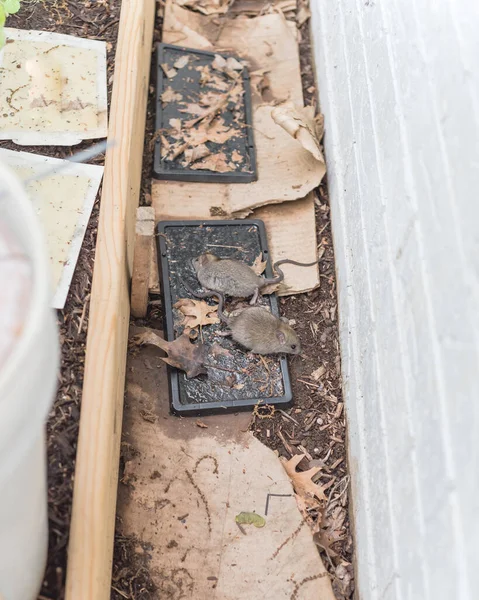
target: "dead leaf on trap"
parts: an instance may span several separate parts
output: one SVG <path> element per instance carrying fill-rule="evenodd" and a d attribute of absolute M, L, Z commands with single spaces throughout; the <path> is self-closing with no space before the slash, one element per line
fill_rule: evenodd
<path fill-rule="evenodd" d="M 222 56 L 218 54 L 216 54 L 212 63 L 212 68 L 219 71 L 223 71 L 227 68 L 227 63 L 226 59 Z"/>
<path fill-rule="evenodd" d="M 216 342 L 214 342 L 210 348 L 210 351 L 213 356 L 216 357 L 223 355 L 226 356 L 231 356 L 231 352 L 225 348 L 221 346 Z"/>
<path fill-rule="evenodd" d="M 279 290 L 280 290 L 282 286 L 281 282 L 279 283 L 275 283 L 269 284 L 265 286 L 261 289 L 261 295 L 267 295 L 275 293 Z"/>
<path fill-rule="evenodd" d="M 235 163 L 239 163 L 243 162 L 243 157 L 237 150 L 233 150 L 231 157 L 232 159 Z"/>
<path fill-rule="evenodd" d="M 199 420 L 198 420 L 194 423 L 200 428 L 208 428 L 208 425 L 207 425 L 203 422 Z"/>
<path fill-rule="evenodd" d="M 205 132 L 207 137 L 207 141 L 220 144 L 224 143 L 233 137 L 238 136 L 238 131 L 233 128 L 230 128 L 224 125 L 224 122 L 222 118 L 219 118 L 214 121 L 211 124 L 207 129 L 205 126 Z M 200 126 L 199 131 L 203 130 Z"/>
<path fill-rule="evenodd" d="M 263 261 L 263 256 L 261 252 L 255 259 L 252 265 L 251 266 L 252 270 L 258 275 L 261 275 L 264 271 L 266 267 L 267 263 L 267 261 Z"/>
<path fill-rule="evenodd" d="M 187 103 L 181 108 L 179 108 L 179 112 L 197 116 L 202 116 L 208 109 L 199 105 L 198 103 Z"/>
<path fill-rule="evenodd" d="M 311 499 L 316 498 L 321 501 L 325 501 L 326 497 L 322 487 L 312 481 L 312 477 L 318 473 L 321 469 L 320 467 L 315 467 L 303 472 L 297 472 L 296 467 L 299 463 L 306 455 L 304 454 L 294 455 L 289 461 L 282 459 L 282 464 L 291 480 L 296 494 L 306 499 Z"/>
<path fill-rule="evenodd" d="M 295 106 L 294 103 L 289 101 L 274 108 L 270 114 L 274 122 L 281 127 L 295 139 L 300 142 L 303 147 L 311 153 L 316 160 L 323 162 L 324 161 L 316 131 L 316 127 L 312 113 L 311 107 L 301 108 Z"/>
<path fill-rule="evenodd" d="M 219 152 L 221 153 L 213 154 L 190 166 L 195 170 L 208 170 L 221 173 L 225 172 L 229 172 L 233 170 L 229 165 L 227 161 L 226 156 L 223 152 Z"/>
<path fill-rule="evenodd" d="M 228 70 L 241 71 L 244 69 L 243 64 L 233 57 L 228 57 L 226 61 L 226 66 Z"/>
<path fill-rule="evenodd" d="M 199 160 L 202 159 L 211 154 L 211 152 L 203 143 L 195 147 L 187 149 L 184 153 L 186 166 Z"/>
<path fill-rule="evenodd" d="M 243 64 L 233 57 L 228 57 L 226 60 L 222 55 L 216 54 L 214 60 L 212 63 L 212 67 L 217 71 L 226 73 L 229 76 L 234 79 L 238 77 L 239 73 L 244 69 Z"/>
<path fill-rule="evenodd" d="M 199 300 L 183 298 L 177 301 L 174 305 L 184 316 L 182 324 L 193 329 L 197 327 L 212 324 L 216 324 L 220 322 L 217 313 L 218 305 L 213 306 L 208 304 L 203 300 Z"/>
<path fill-rule="evenodd" d="M 178 131 L 182 130 L 181 129 L 182 125 L 181 119 L 177 118 L 171 118 L 169 121 L 169 126 Z"/>
<path fill-rule="evenodd" d="M 264 527 L 266 523 L 265 519 L 259 515 L 255 513 L 249 512 L 240 512 L 235 518 L 235 522 L 241 525 L 249 524 L 253 524 L 255 527 L 260 528 Z"/>
<path fill-rule="evenodd" d="M 161 99 L 163 104 L 164 104 L 175 101 L 179 101 L 182 99 L 182 95 L 174 91 L 171 87 L 167 87 L 163 93 L 161 95 Z"/>
<path fill-rule="evenodd" d="M 192 344 L 186 331 L 178 338 L 171 342 L 165 340 L 151 329 L 148 329 L 134 336 L 133 343 L 137 345 L 153 345 L 158 347 L 168 354 L 168 357 L 161 357 L 162 360 L 173 367 L 185 371 L 187 377 L 191 378 L 207 372 L 204 363 L 206 356 L 206 348 L 202 343 Z"/>
<path fill-rule="evenodd" d="M 187 55 L 183 55 L 175 61 L 174 65 L 174 68 L 178 70 L 181 69 L 187 65 L 190 57 Z"/>
<path fill-rule="evenodd" d="M 217 14 L 223 14 L 227 12 L 230 4 L 229 0 L 175 0 L 175 3 L 180 6 L 186 7 L 203 14 L 207 16 Z"/>
<path fill-rule="evenodd" d="M 162 69 L 165 74 L 169 79 L 175 77 L 177 73 L 177 72 L 174 68 L 170 68 L 166 63 L 160 65 Z"/>

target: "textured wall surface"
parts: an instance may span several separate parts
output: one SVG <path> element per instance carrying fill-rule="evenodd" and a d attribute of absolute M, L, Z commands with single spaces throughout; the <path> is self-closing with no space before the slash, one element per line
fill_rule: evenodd
<path fill-rule="evenodd" d="M 321 108 L 326 118 L 326 148 L 340 299 L 342 361 L 348 419 L 360 597 L 364 600 L 466 600 L 479 597 L 479 51 L 479 3 L 472 0 L 415 1 L 411 0 L 312 0 L 312 26 Z"/>

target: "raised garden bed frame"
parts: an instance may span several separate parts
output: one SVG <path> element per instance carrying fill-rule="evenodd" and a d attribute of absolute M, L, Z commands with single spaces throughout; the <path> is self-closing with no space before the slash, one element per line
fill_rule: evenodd
<path fill-rule="evenodd" d="M 67 567 L 66 600 L 109 600 L 111 591 L 111 578 L 125 378 L 130 310 L 130 284 L 132 271 L 136 213 L 139 201 L 148 90 L 156 4 L 154 0 L 122 0 L 109 123 L 109 138 L 114 144 L 106 153 L 90 307 L 84 378 Z"/>

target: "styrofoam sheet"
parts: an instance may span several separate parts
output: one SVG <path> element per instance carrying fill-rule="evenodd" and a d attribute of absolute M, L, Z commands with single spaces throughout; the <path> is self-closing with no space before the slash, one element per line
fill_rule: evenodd
<path fill-rule="evenodd" d="M 86 139 L 104 138 L 107 134 L 107 91 L 106 46 L 105 42 L 46 32 L 5 28 L 6 43 L 0 54 L 0 140 L 11 140 L 20 145 L 51 145 L 72 146 Z"/>
<path fill-rule="evenodd" d="M 54 292 L 52 306 L 61 310 L 64 306 L 87 226 L 103 174 L 103 167 L 78 163 L 71 163 L 67 161 L 29 153 L 0 149 L 0 160 L 11 167 L 22 180 L 35 176 L 46 169 L 62 164 L 61 171 L 44 179 L 27 183 L 27 191 L 44 228 L 47 241 L 52 273 L 52 284 Z"/>

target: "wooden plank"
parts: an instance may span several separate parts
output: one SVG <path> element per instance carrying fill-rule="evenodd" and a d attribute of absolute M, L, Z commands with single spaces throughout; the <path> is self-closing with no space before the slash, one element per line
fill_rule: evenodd
<path fill-rule="evenodd" d="M 86 354 L 85 371 L 74 489 L 73 507 L 67 567 L 66 600 L 106 600 L 110 598 L 111 575 L 125 376 L 126 356 L 130 310 L 129 291 L 136 208 L 138 204 L 155 9 L 155 0 L 123 0 L 121 12 L 108 136 L 115 144 L 106 155 L 92 291 Z"/>
<path fill-rule="evenodd" d="M 138 207 L 137 212 L 132 278 L 131 295 L 131 312 L 134 317 L 139 318 L 144 318 L 147 314 L 150 273 L 152 261 L 154 238 L 155 215 L 153 207 Z"/>

